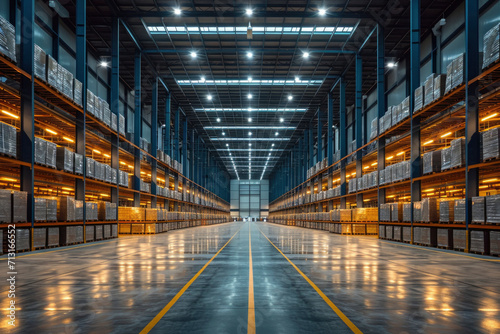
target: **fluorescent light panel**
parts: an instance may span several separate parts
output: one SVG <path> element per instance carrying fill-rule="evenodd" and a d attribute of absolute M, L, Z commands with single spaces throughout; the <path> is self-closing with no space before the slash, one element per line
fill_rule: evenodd
<path fill-rule="evenodd" d="M 279 127 L 265 126 L 205 126 L 204 129 L 207 130 L 294 130 L 297 128 L 295 127 L 289 127 L 281 126 L 283 127 L 277 126 Z"/>
<path fill-rule="evenodd" d="M 269 149 L 231 149 L 231 152 L 239 152 L 237 151 L 246 152 L 269 152 Z M 227 153 L 228 149 L 226 148 L 222 148 L 224 149 L 217 149 L 217 151 L 226 151 Z M 273 149 L 273 151 L 284 151 L 284 149 Z"/>
<path fill-rule="evenodd" d="M 210 139 L 213 141 L 287 141 L 291 138 L 248 138 L 225 138 L 211 137 Z"/>
<path fill-rule="evenodd" d="M 334 27 L 330 26 L 306 27 L 291 27 L 269 26 L 254 26 L 252 29 L 252 33 L 258 35 L 262 34 L 293 35 L 307 34 L 328 35 L 334 34 L 339 35 L 350 35 L 354 30 L 354 26 L 346 26 Z M 246 35 L 248 27 L 246 26 L 206 26 L 202 27 L 196 26 L 148 26 L 147 28 L 151 34 L 203 34 L 239 34 Z"/>
<path fill-rule="evenodd" d="M 321 85 L 323 82 L 323 80 L 301 80 L 297 81 L 293 79 L 267 79 L 259 80 L 255 79 L 249 80 L 248 79 L 242 80 L 239 79 L 229 80 L 224 79 L 220 80 L 175 80 L 179 86 L 190 86 L 194 85 L 213 86 L 228 86 L 232 85 L 245 86 L 268 86 L 309 85 Z"/>
<path fill-rule="evenodd" d="M 197 109 L 193 109 L 197 112 L 279 112 L 305 112 L 308 110 L 304 108 L 293 109 L 295 108 L 195 108 Z"/>

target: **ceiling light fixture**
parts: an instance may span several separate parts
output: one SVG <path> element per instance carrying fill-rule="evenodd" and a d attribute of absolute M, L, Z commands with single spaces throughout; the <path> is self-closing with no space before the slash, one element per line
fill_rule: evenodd
<path fill-rule="evenodd" d="M 192 58 L 196 58 L 197 57 L 197 53 L 194 51 L 193 50 L 190 54 Z"/>
<path fill-rule="evenodd" d="M 109 65 L 107 61 L 103 60 L 104 61 L 101 61 L 99 65 L 102 67 L 108 67 L 108 65 Z"/>
<path fill-rule="evenodd" d="M 303 57 L 307 59 L 309 56 L 310 55 L 309 52 L 304 52 L 303 55 Z"/>
<path fill-rule="evenodd" d="M 280 122 L 283 123 L 284 122 L 284 118 L 280 118 Z"/>
<path fill-rule="evenodd" d="M 211 101 L 213 97 L 212 96 L 210 93 L 208 96 L 207 94 L 207 98 L 210 102 Z"/>
<path fill-rule="evenodd" d="M 279 132 L 277 132 L 276 131 L 275 136 L 278 136 L 279 134 Z"/>
<path fill-rule="evenodd" d="M 481 119 L 481 121 L 485 121 L 492 118 L 497 116 L 498 114 L 499 113 L 495 113 L 490 115 L 489 115 Z"/>
<path fill-rule="evenodd" d="M 181 15 L 182 12 L 180 8 L 175 8 L 174 11 L 175 15 Z"/>
<path fill-rule="evenodd" d="M 394 68 L 396 65 L 396 63 L 391 61 L 392 62 L 387 63 L 387 67 L 390 68 Z"/>
<path fill-rule="evenodd" d="M 203 84 L 206 80 L 206 79 L 203 75 L 200 79 L 200 80 Z"/>
<path fill-rule="evenodd" d="M 246 12 L 246 15 L 251 16 L 253 13 L 253 9 L 249 8 L 247 8 L 245 12 Z"/>
<path fill-rule="evenodd" d="M 252 58 L 253 57 L 253 53 L 250 51 L 248 51 L 247 54 L 247 58 Z"/>
<path fill-rule="evenodd" d="M 222 136 L 225 136 L 225 132 L 222 132 Z"/>
<path fill-rule="evenodd" d="M 288 99 L 289 101 L 293 100 L 293 96 L 292 95 L 288 95 Z"/>
<path fill-rule="evenodd" d="M 220 120 L 222 119 L 218 118 L 215 120 L 220 123 L 222 121 Z"/>
<path fill-rule="evenodd" d="M 325 16 L 327 11 L 325 10 L 327 9 L 321 8 L 319 10 L 319 15 L 321 16 Z"/>
<path fill-rule="evenodd" d="M 253 97 L 253 96 L 250 92 L 247 96 L 248 99 L 252 99 Z"/>
<path fill-rule="evenodd" d="M 252 118 L 248 118 L 248 122 L 252 122 Z"/>

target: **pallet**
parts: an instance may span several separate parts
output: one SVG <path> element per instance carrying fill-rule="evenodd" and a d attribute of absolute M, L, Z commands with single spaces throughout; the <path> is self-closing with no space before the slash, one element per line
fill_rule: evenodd
<path fill-rule="evenodd" d="M 36 162 L 38 163 L 35 164 L 41 166 L 55 170 L 56 170 L 58 169 L 54 166 L 52 166 L 45 164 Z"/>

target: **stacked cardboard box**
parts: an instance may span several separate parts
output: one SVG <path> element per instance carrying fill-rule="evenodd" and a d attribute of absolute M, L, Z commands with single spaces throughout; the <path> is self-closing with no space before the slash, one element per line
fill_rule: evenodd
<path fill-rule="evenodd" d="M 132 207 L 118 207 L 118 220 L 123 221 L 144 221 L 145 219 L 145 210 L 144 208 Z"/>
<path fill-rule="evenodd" d="M 494 128 L 487 131 L 481 132 L 482 138 L 482 160 L 495 159 L 500 158 L 500 128 Z"/>
<path fill-rule="evenodd" d="M 98 211 L 97 202 L 85 202 L 86 210 L 86 221 L 97 221 L 98 219 Z"/>
<path fill-rule="evenodd" d="M 6 123 L 0 122 L 0 152 L 10 156 L 17 157 L 17 132 L 16 128 Z"/>
<path fill-rule="evenodd" d="M 465 221 L 466 213 L 465 215 L 466 209 L 466 200 L 464 199 L 458 199 L 454 201 L 454 222 L 457 223 L 464 223 Z"/>
<path fill-rule="evenodd" d="M 462 54 L 453 60 L 453 73 L 452 84 L 452 88 L 461 85 L 464 81 L 465 73 L 464 64 L 465 58 L 465 54 Z"/>
<path fill-rule="evenodd" d="M 439 209 L 440 217 L 439 221 L 445 223 L 450 223 L 454 222 L 454 201 L 441 201 L 439 204 Z"/>
<path fill-rule="evenodd" d="M 353 221 L 360 222 L 371 222 L 378 221 L 378 208 L 357 208 L 353 210 L 352 217 Z M 320 219 L 323 220 L 327 220 L 325 219 Z"/>
<path fill-rule="evenodd" d="M 422 220 L 422 201 L 417 201 L 419 202 L 413 202 L 413 214 L 414 222 L 421 222 Z"/>
<path fill-rule="evenodd" d="M 46 159 L 45 163 L 46 165 L 51 167 L 56 168 L 57 160 L 56 156 L 57 154 L 57 146 L 56 144 L 49 141 L 47 141 L 46 146 Z"/>
<path fill-rule="evenodd" d="M 47 209 L 46 216 L 46 220 L 52 222 L 57 221 L 57 209 L 58 205 L 57 198 L 47 198 L 46 201 L 46 211 Z"/>
<path fill-rule="evenodd" d="M 57 62 L 52 56 L 48 55 L 47 58 L 47 82 L 52 86 L 56 88 L 59 86 L 58 66 Z"/>
<path fill-rule="evenodd" d="M 440 98 L 444 95 L 445 91 L 446 79 L 446 74 L 440 74 L 435 77 L 434 82 L 434 86 L 433 99 L 436 100 Z"/>
<path fill-rule="evenodd" d="M 116 220 L 117 218 L 117 208 L 116 203 L 104 202 L 99 202 L 98 204 L 99 220 L 103 221 Z"/>
<path fill-rule="evenodd" d="M 497 24 L 492 28 L 484 35 L 483 42 L 484 42 L 483 47 L 483 69 L 486 68 L 499 59 L 500 53 L 499 41 L 500 31 L 500 24 Z"/>
<path fill-rule="evenodd" d="M 118 129 L 117 118 L 118 118 L 116 114 L 112 112 L 109 114 L 111 115 L 110 122 L 110 126 L 112 130 L 117 131 Z"/>
<path fill-rule="evenodd" d="M 408 117 L 409 117 L 410 113 L 410 98 L 409 96 L 405 98 L 401 104 L 401 120 L 403 120 Z"/>
<path fill-rule="evenodd" d="M 433 73 L 427 77 L 424 86 L 425 95 L 424 100 L 424 106 L 426 106 L 433 102 L 435 98 L 434 95 L 434 82 L 436 77 L 436 73 Z"/>
<path fill-rule="evenodd" d="M 372 140 L 377 137 L 378 133 L 378 119 L 376 118 L 372 120 L 371 123 L 370 140 Z"/>
<path fill-rule="evenodd" d="M 340 217 L 340 221 L 343 222 L 351 222 L 352 220 L 352 210 L 350 209 L 340 209 L 339 211 Z"/>
<path fill-rule="evenodd" d="M 13 191 L 12 194 L 12 222 L 16 223 L 21 222 L 26 222 L 27 220 L 27 192 L 25 191 Z"/>
<path fill-rule="evenodd" d="M 75 221 L 75 201 L 73 197 L 58 197 L 57 210 L 57 220 L 60 221 Z"/>
<path fill-rule="evenodd" d="M 423 158 L 423 173 L 426 174 L 435 172 L 439 172 L 441 168 L 441 152 L 442 151 L 439 150 L 435 151 L 424 153 Z"/>
<path fill-rule="evenodd" d="M 118 131 L 123 135 L 125 135 L 125 118 L 124 116 L 120 114 L 118 117 Z"/>
<path fill-rule="evenodd" d="M 0 15 L 0 52 L 15 62 L 16 60 L 16 56 L 15 27 L 7 20 Z"/>
<path fill-rule="evenodd" d="M 443 171 L 451 168 L 451 157 L 452 159 L 451 152 L 451 147 L 447 147 L 449 148 L 443 149 L 441 151 L 441 171 Z"/>
<path fill-rule="evenodd" d="M 447 70 L 445 82 L 445 90 L 444 94 L 445 94 L 450 91 L 453 87 L 452 87 L 453 69 L 453 61 L 451 61 L 447 66 Z"/>
<path fill-rule="evenodd" d="M 83 155 L 76 153 L 74 153 L 74 170 L 75 174 L 83 175 Z"/>
<path fill-rule="evenodd" d="M 486 198 L 484 197 L 472 197 L 472 222 L 475 223 L 483 223 L 485 222 L 486 214 L 485 208 L 486 206 L 485 202 Z"/>
<path fill-rule="evenodd" d="M 421 86 L 415 89 L 414 105 L 414 108 L 413 113 L 420 110 L 423 107 L 424 103 L 424 86 Z"/>
<path fill-rule="evenodd" d="M 440 217 L 439 212 L 439 206 L 436 198 L 424 198 L 422 201 L 421 214 L 423 223 L 424 222 L 438 222 Z"/>
<path fill-rule="evenodd" d="M 73 95 L 74 93 L 73 82 L 74 84 L 73 74 L 63 67 L 61 65 L 58 69 L 59 73 L 61 77 L 61 87 L 60 91 L 67 97 L 71 100 L 73 101 L 74 97 Z"/>
<path fill-rule="evenodd" d="M 47 147 L 47 141 L 41 138 L 37 137 L 35 137 L 35 155 L 34 157 L 35 163 L 44 164 L 45 164 Z"/>

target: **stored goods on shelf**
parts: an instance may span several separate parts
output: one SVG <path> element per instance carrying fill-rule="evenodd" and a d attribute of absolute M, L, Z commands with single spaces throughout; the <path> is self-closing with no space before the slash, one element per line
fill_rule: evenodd
<path fill-rule="evenodd" d="M 25 222 L 27 221 L 27 192 L 25 191 L 13 191 L 12 194 L 12 222 L 16 223 Z"/>
<path fill-rule="evenodd" d="M 83 90 L 83 86 L 81 82 L 75 78 L 72 80 L 74 81 L 73 84 L 74 89 L 73 94 L 75 104 L 80 105 L 78 106 L 83 106 L 83 100 L 82 96 Z"/>
<path fill-rule="evenodd" d="M 415 222 L 421 222 L 422 220 L 422 201 L 416 201 L 418 202 L 413 202 L 413 217 Z"/>
<path fill-rule="evenodd" d="M 145 220 L 148 221 L 156 221 L 158 216 L 157 209 L 151 208 L 146 208 L 145 211 Z"/>
<path fill-rule="evenodd" d="M 433 73 L 427 77 L 424 86 L 425 95 L 424 100 L 424 106 L 426 106 L 430 104 L 435 99 L 434 94 L 434 81 L 436 77 L 436 73 Z"/>
<path fill-rule="evenodd" d="M 439 204 L 439 209 L 440 217 L 439 221 L 445 223 L 450 223 L 454 222 L 454 201 L 441 201 Z"/>
<path fill-rule="evenodd" d="M 434 82 L 434 86 L 433 99 L 436 100 L 440 98 L 444 95 L 446 82 L 446 74 L 440 74 L 435 77 Z"/>
<path fill-rule="evenodd" d="M 465 214 L 466 200 L 464 199 L 458 199 L 454 201 L 454 222 L 457 223 L 464 223 L 465 221 Z"/>
<path fill-rule="evenodd" d="M 61 170 L 73 173 L 74 171 L 74 152 L 70 151 L 67 147 L 57 147 L 57 152 L 56 165 L 59 170 Z"/>
<path fill-rule="evenodd" d="M 0 189 L 0 222 L 7 223 L 11 223 L 12 221 L 12 195 L 10 190 L 2 189 Z"/>
<path fill-rule="evenodd" d="M 117 131 L 118 129 L 117 118 L 118 118 L 116 114 L 112 112 L 109 114 L 111 115 L 110 122 L 110 126 L 112 130 Z"/>
<path fill-rule="evenodd" d="M 437 199 L 438 198 L 425 198 L 422 200 L 421 213 L 421 217 L 423 222 L 438 222 L 439 220 L 439 205 Z"/>
<path fill-rule="evenodd" d="M 371 222 L 378 221 L 378 208 L 355 208 L 352 213 L 353 221 L 360 222 Z"/>
<path fill-rule="evenodd" d="M 500 128 L 495 128 L 488 130 L 481 133 L 482 137 L 482 160 L 496 159 L 500 158 Z"/>
<path fill-rule="evenodd" d="M 489 223 L 496 224 L 500 224 L 500 195 L 494 195 L 490 196 L 486 196 L 486 222 Z"/>
<path fill-rule="evenodd" d="M 453 61 L 451 61 L 447 66 L 447 70 L 445 84 L 445 94 L 451 90 L 452 88 L 453 67 Z"/>
<path fill-rule="evenodd" d="M 441 154 L 442 156 L 441 150 L 436 150 L 438 151 L 433 151 L 425 153 L 424 152 L 423 159 L 423 173 L 426 174 L 435 172 L 439 172 L 441 168 Z"/>
<path fill-rule="evenodd" d="M 47 141 L 46 144 L 46 148 L 45 163 L 46 165 L 51 167 L 56 168 L 56 158 L 57 146 L 56 144 L 49 141 Z"/>
<path fill-rule="evenodd" d="M 75 174 L 83 175 L 83 164 L 84 158 L 83 160 L 83 155 L 76 153 L 74 153 L 74 170 Z"/>
<path fill-rule="evenodd" d="M 116 203 L 104 202 L 102 201 L 98 203 L 98 214 L 99 220 L 103 221 L 116 220 L 117 218 L 117 208 Z"/>
<path fill-rule="evenodd" d="M 499 47 L 500 24 L 497 24 L 486 33 L 483 38 L 483 69 L 486 68 L 499 59 L 500 48 Z"/>
<path fill-rule="evenodd" d="M 420 86 L 416 88 L 414 94 L 414 108 L 413 113 L 420 110 L 423 107 L 424 103 L 424 87 L 422 86 Z"/>
<path fill-rule="evenodd" d="M 16 251 L 21 251 L 30 250 L 30 229 L 17 229 L 16 227 Z"/>
<path fill-rule="evenodd" d="M 46 207 L 47 211 L 46 216 L 46 220 L 50 222 L 54 222 L 57 221 L 57 198 L 47 198 L 46 201 Z"/>
<path fill-rule="evenodd" d="M 47 60 L 46 58 L 47 56 L 45 52 L 39 45 L 35 44 L 34 47 L 34 72 L 35 76 L 43 80 L 44 81 L 46 81 L 46 68 Z"/>
<path fill-rule="evenodd" d="M 460 167 L 464 165 L 465 163 L 465 139 L 463 138 L 459 138 L 452 141 L 450 146 L 451 150 L 451 165 L 450 163 L 451 168 Z"/>
<path fill-rule="evenodd" d="M 46 221 L 47 219 L 47 206 L 46 199 L 37 197 L 36 199 L 35 197 L 34 219 L 36 221 Z"/>
<path fill-rule="evenodd" d="M 486 210 L 485 197 L 472 197 L 472 222 L 475 223 L 483 223 L 485 222 L 486 214 Z"/>
<path fill-rule="evenodd" d="M 96 202 L 85 202 L 86 208 L 86 221 L 97 221 L 98 219 L 98 203 Z"/>
<path fill-rule="evenodd" d="M 17 132 L 16 128 L 6 123 L 0 122 L 0 152 L 6 154 L 10 156 L 17 157 Z"/>
<path fill-rule="evenodd" d="M 485 251 L 485 233 L 489 233 L 486 231 L 476 231 L 472 230 L 471 232 L 470 230 L 470 250 L 471 252 L 484 253 Z"/>
<path fill-rule="evenodd" d="M 403 222 L 410 222 L 411 220 L 411 203 L 403 203 Z"/>
<path fill-rule="evenodd" d="M 390 203 L 390 207 L 391 213 L 390 212 L 391 221 L 395 222 L 399 222 L 403 221 L 403 203 L 401 202 L 397 202 L 395 203 Z"/>
<path fill-rule="evenodd" d="M 85 158 L 86 164 L 86 170 L 85 168 L 86 173 L 86 177 L 96 178 L 95 177 L 95 160 L 91 158 L 87 157 Z"/>
<path fill-rule="evenodd" d="M 464 66 L 465 54 L 463 53 L 453 60 L 453 71 L 452 88 L 460 85 L 464 82 L 465 74 Z"/>
<path fill-rule="evenodd" d="M 0 15 L 0 52 L 15 62 L 16 60 L 16 56 L 15 27 L 7 20 Z"/>
<path fill-rule="evenodd" d="M 391 205 L 388 203 L 383 203 L 385 204 L 380 204 L 380 221 L 391 221 Z"/>
<path fill-rule="evenodd" d="M 378 133 L 378 120 L 379 119 L 375 118 L 371 121 L 370 141 L 377 137 Z"/>
<path fill-rule="evenodd" d="M 441 171 L 443 171 L 451 168 L 451 147 L 447 147 L 449 148 L 442 149 L 441 152 Z"/>
<path fill-rule="evenodd" d="M 123 221 L 144 221 L 145 219 L 145 212 L 144 208 L 132 207 L 118 207 L 118 220 Z"/>
<path fill-rule="evenodd" d="M 341 209 L 339 210 L 340 214 L 340 221 L 344 222 L 348 222 L 352 221 L 352 210 L 350 209 Z"/>
<path fill-rule="evenodd" d="M 75 220 L 78 221 L 83 221 L 83 205 L 84 205 L 82 200 L 75 200 Z"/>
<path fill-rule="evenodd" d="M 68 196 L 66 197 L 58 197 L 57 210 L 57 215 L 58 221 L 75 221 L 75 201 L 73 197 Z"/>

